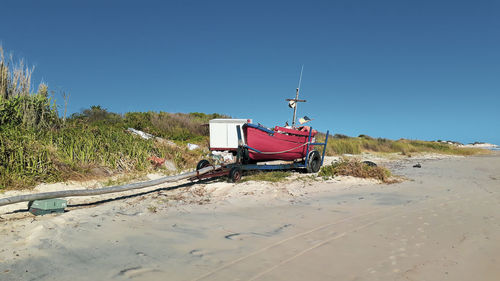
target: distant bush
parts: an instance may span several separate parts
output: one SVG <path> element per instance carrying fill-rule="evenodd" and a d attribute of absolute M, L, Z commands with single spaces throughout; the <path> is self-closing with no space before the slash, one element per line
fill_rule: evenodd
<path fill-rule="evenodd" d="M 374 139 L 372 137 L 367 135 L 362 134 L 358 136 L 359 138 L 372 139 Z"/>
<path fill-rule="evenodd" d="M 89 108 L 82 110 L 81 113 L 74 114 L 70 117 L 71 119 L 82 120 L 89 123 L 105 123 L 109 124 L 110 123 L 114 124 L 119 123 L 123 121 L 121 115 L 114 113 L 110 112 L 106 109 L 98 105 L 94 105 Z"/>
<path fill-rule="evenodd" d="M 349 136 L 342 134 L 335 134 L 334 133 L 333 138 L 340 139 L 346 139 L 350 138 Z"/>

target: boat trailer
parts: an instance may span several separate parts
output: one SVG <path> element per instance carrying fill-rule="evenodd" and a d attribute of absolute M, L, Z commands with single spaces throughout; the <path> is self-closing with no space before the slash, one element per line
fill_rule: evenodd
<path fill-rule="evenodd" d="M 292 163 L 276 164 L 266 164 L 248 163 L 245 159 L 244 154 L 251 150 L 257 153 L 264 153 L 246 145 L 243 143 L 239 124 L 236 128 L 238 137 L 238 148 L 236 154 L 236 160 L 234 163 L 226 164 L 221 164 L 215 169 L 207 173 L 202 174 L 198 174 L 190 179 L 191 181 L 226 176 L 230 182 L 237 182 L 241 179 L 243 171 L 274 170 L 285 170 L 304 169 L 309 173 L 314 173 L 318 172 L 323 164 L 330 131 L 327 131 L 325 138 L 325 142 L 321 143 L 315 142 L 311 142 L 311 137 L 312 127 L 309 131 L 309 135 L 306 145 L 306 155 L 303 159 L 295 159 Z M 204 159 L 199 161 L 196 168 L 197 171 L 206 167 L 213 166 L 208 160 Z M 317 150 L 313 149 L 315 146 L 323 146 L 323 151 L 321 156 Z"/>

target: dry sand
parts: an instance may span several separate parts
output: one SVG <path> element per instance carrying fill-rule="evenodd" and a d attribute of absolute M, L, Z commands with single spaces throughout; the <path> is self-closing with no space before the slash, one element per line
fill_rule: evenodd
<path fill-rule="evenodd" d="M 299 178 L 306 175 L 295 175 L 295 181 L 277 184 L 209 182 L 147 189 L 138 194 L 130 192 L 117 201 L 115 195 L 70 199 L 69 211 L 61 215 L 33 216 L 26 212 L 26 203 L 0 208 L 0 280 L 500 280 L 500 159 L 500 154 L 490 156 L 410 159 L 385 162 L 394 172 L 409 179 L 401 183 L 389 185 L 346 177 L 327 181 L 313 181 Z M 38 190 L 74 188 L 76 184 L 66 185 L 42 185 Z M 421 162 L 422 168 L 411 168 L 417 162 Z M 3 197 L 16 193 L 8 192 Z"/>

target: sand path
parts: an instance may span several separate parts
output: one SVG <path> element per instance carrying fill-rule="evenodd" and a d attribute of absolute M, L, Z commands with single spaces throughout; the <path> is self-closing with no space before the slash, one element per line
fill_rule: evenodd
<path fill-rule="evenodd" d="M 319 191 L 297 195 L 283 194 L 271 198 L 267 195 L 251 194 L 241 197 L 229 197 L 203 205 L 181 204 L 149 212 L 152 205 L 162 199 L 162 192 L 106 203 L 90 208 L 76 209 L 64 214 L 1 222 L 0 233 L 3 242 L 0 248 L 0 280 L 297 280 L 500 280 L 500 156 L 488 156 L 437 160 L 424 162 L 421 169 L 412 168 L 411 162 L 395 163 L 392 168 L 411 180 L 391 185 L 368 184 L 344 186 L 333 183 L 317 182 L 302 188 Z M 294 190 L 292 186 L 282 185 L 273 188 Z"/>

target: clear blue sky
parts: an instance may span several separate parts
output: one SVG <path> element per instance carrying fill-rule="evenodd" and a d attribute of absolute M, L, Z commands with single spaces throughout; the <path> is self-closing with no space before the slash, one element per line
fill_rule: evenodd
<path fill-rule="evenodd" d="M 74 113 L 97 103 L 113 112 L 150 111 L 223 113 L 239 118 L 249 118 L 268 126 L 290 121 L 292 113 L 283 99 L 294 97 L 301 65 L 304 65 L 301 97 L 309 101 L 299 106 L 299 116 L 307 115 L 315 120 L 310 123 L 316 128 L 351 135 L 368 134 L 376 137 L 422 139 L 450 139 L 464 142 L 483 141 L 500 143 L 500 1 L 355 1 L 112 1 L 32 1 L 6 0 L 0 6 L 0 41 L 5 49 L 35 66 L 34 83 L 45 80 L 52 90 L 70 92 L 69 111 Z M 57 94 L 60 105 L 63 98 Z"/>

